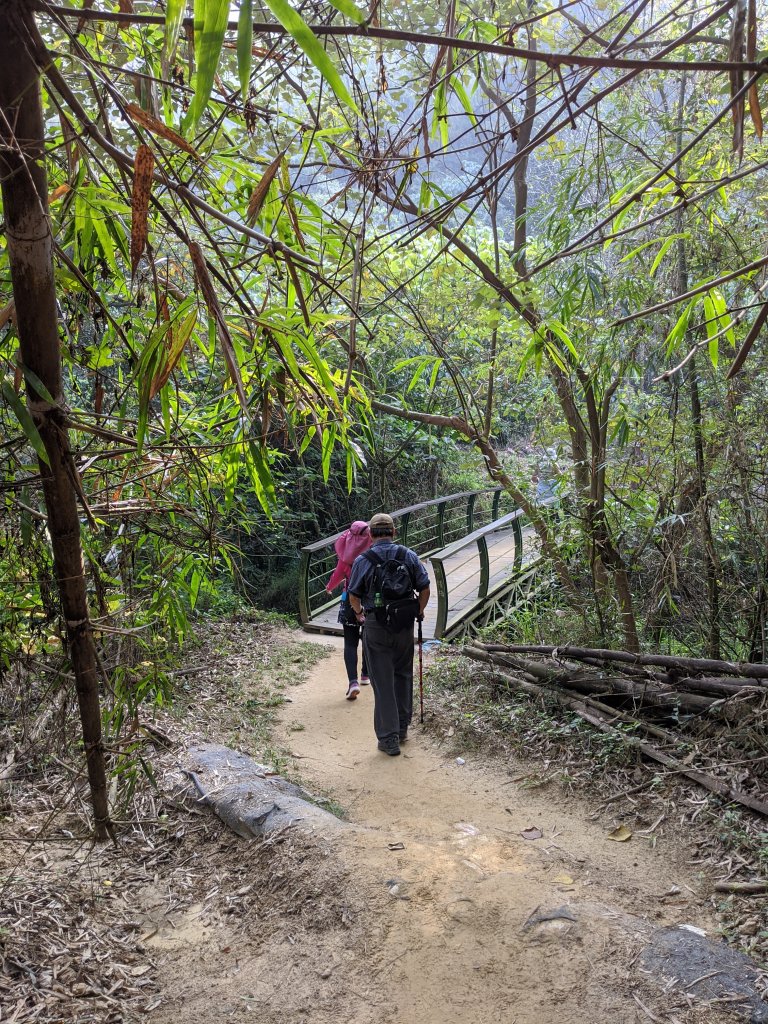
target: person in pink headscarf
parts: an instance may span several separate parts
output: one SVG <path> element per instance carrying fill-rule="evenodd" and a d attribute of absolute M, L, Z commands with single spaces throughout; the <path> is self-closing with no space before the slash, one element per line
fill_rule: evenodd
<path fill-rule="evenodd" d="M 326 586 L 326 591 L 330 593 L 342 584 L 343 590 L 339 608 L 338 621 L 343 626 L 344 638 L 344 659 L 348 682 L 346 700 L 355 700 L 360 693 L 360 682 L 365 685 L 369 682 L 364 651 L 363 650 L 360 680 L 357 673 L 357 650 L 360 642 L 362 627 L 350 607 L 346 590 L 352 566 L 358 555 L 365 551 L 371 546 L 372 540 L 367 522 L 357 520 L 351 524 L 350 528 L 342 533 L 335 543 L 335 551 L 338 559 L 337 564 Z"/>

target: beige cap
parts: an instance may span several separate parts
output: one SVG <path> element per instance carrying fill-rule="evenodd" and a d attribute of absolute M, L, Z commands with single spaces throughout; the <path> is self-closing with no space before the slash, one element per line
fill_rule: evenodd
<path fill-rule="evenodd" d="M 394 521 L 391 516 L 385 513 L 376 513 L 369 522 L 369 527 L 372 532 L 375 530 L 389 530 L 394 532 Z"/>

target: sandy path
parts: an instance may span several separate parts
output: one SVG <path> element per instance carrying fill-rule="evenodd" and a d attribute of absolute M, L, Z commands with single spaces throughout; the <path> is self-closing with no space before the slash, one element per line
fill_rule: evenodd
<path fill-rule="evenodd" d="M 681 860 L 649 848 L 649 841 L 636 836 L 626 843 L 608 841 L 606 826 L 589 820 L 589 806 L 552 791 L 527 791 L 511 780 L 526 769 L 490 770 L 476 753 L 467 752 L 464 766 L 457 765 L 455 755 L 416 726 L 400 758 L 389 758 L 377 751 L 372 726 L 373 693 L 366 687 L 356 703 L 346 702 L 340 641 L 324 638 L 335 649 L 293 690 L 282 721 L 285 742 L 297 758 L 297 767 L 307 783 L 335 797 L 356 825 L 339 850 L 370 910 L 363 988 L 359 976 L 350 976 L 351 992 L 344 992 L 342 979 L 335 979 L 344 1009 L 339 1022 L 398 1021 L 426 1024 L 554 1024 L 645 1019 L 632 997 L 630 963 L 651 926 L 686 922 L 711 927 L 697 894 L 699 882 Z M 570 917 L 525 926 L 538 907 L 539 913 L 564 908 Z M 302 1013 L 302 1020 L 327 1020 L 320 1007 Z M 519 834 L 534 825 L 544 837 L 530 842 Z"/>

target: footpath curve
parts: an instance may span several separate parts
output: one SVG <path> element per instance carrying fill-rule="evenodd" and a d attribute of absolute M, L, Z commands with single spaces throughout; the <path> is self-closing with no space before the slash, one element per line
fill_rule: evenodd
<path fill-rule="evenodd" d="M 554 791 L 524 789 L 525 766 L 489 766 L 479 754 L 462 750 L 463 766 L 448 739 L 433 738 L 416 724 L 400 758 L 388 758 L 377 751 L 372 725 L 373 694 L 367 686 L 357 702 L 344 701 L 345 680 L 339 639 L 313 637 L 334 649 L 294 688 L 281 719 L 282 737 L 307 785 L 334 798 L 360 827 L 334 844 L 369 911 L 368 949 L 356 951 L 367 969 L 349 975 L 350 991 L 335 977 L 349 1022 L 401 1021 L 410 1024 L 592 1024 L 596 1022 L 648 1020 L 637 1003 L 635 959 L 654 928 L 685 923 L 715 932 L 700 894 L 701 883 L 678 850 L 659 852 L 638 836 L 623 844 L 609 841 L 606 826 L 591 819 L 587 803 Z M 320 1004 L 301 1017 L 314 1023 L 327 1020 Z M 542 838 L 527 840 L 521 832 L 538 829 Z"/>

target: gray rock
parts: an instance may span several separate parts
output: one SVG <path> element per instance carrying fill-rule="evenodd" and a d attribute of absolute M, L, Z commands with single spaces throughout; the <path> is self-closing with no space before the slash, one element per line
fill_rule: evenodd
<path fill-rule="evenodd" d="M 286 827 L 297 827 L 331 837 L 347 827 L 345 823 L 312 802 L 310 793 L 272 773 L 270 769 L 240 752 L 218 744 L 203 744 L 187 750 L 188 765 L 181 769 L 191 785 L 187 787 L 198 801 L 210 807 L 232 831 L 245 838 L 265 837 Z"/>
<path fill-rule="evenodd" d="M 746 956 L 728 947 L 724 942 L 713 940 L 682 927 L 669 927 L 655 931 L 640 958 L 640 966 L 654 976 L 661 978 L 676 978 L 678 986 L 703 1002 L 714 999 L 737 997 L 728 1009 L 744 1010 L 744 1019 L 753 1024 L 768 1024 L 768 1005 L 762 999 L 757 988 L 758 972 L 755 964 Z"/>

